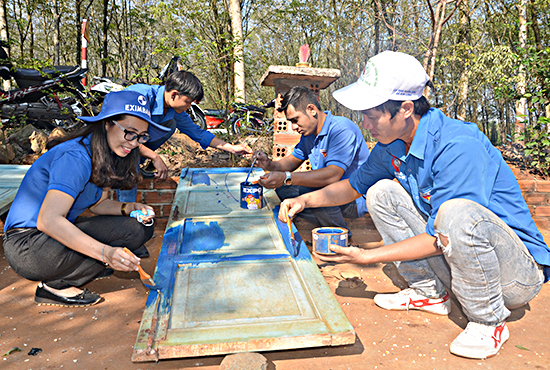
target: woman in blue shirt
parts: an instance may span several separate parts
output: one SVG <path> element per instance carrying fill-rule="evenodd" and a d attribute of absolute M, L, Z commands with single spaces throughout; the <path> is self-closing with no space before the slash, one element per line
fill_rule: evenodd
<path fill-rule="evenodd" d="M 29 169 L 12 204 L 5 223 L 4 244 L 5 256 L 16 273 L 30 280 L 39 281 L 35 296 L 35 303 L 66 306 L 87 306 L 100 302 L 100 296 L 80 287 L 97 277 L 108 275 L 113 271 L 106 268 L 106 264 L 119 271 L 136 271 L 140 262 L 139 258 L 124 252 L 123 246 L 134 251 L 142 246 L 153 235 L 153 228 L 145 226 L 133 218 L 127 217 L 133 210 L 152 211 L 151 207 L 138 203 L 122 203 L 108 199 L 108 188 L 130 188 L 136 185 L 141 178 L 137 170 L 139 158 L 138 148 L 140 144 L 163 135 L 166 129 L 151 121 L 146 98 L 138 92 L 122 91 L 108 94 L 104 101 L 101 113 L 94 117 L 79 117 L 90 124 L 82 130 L 43 154 Z M 97 216 L 81 219 L 76 219 L 87 208 Z"/>

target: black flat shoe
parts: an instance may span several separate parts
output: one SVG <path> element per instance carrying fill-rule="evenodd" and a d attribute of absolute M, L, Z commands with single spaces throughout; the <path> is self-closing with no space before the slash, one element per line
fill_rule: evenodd
<path fill-rule="evenodd" d="M 93 279 L 97 280 L 109 277 L 109 276 L 113 275 L 114 271 L 112 268 L 106 267 Z"/>
<path fill-rule="evenodd" d="M 66 297 L 60 296 L 49 291 L 44 288 L 43 287 L 41 282 L 37 287 L 35 297 L 35 303 L 40 305 L 42 304 L 47 305 L 51 305 L 69 307 L 84 307 L 93 305 L 99 302 L 102 298 L 97 294 L 91 293 L 86 287 L 83 292 L 75 296 L 71 297 Z"/>
<path fill-rule="evenodd" d="M 147 258 L 150 256 L 148 251 L 145 245 L 144 245 L 133 251 L 133 253 L 136 257 L 141 258 Z"/>

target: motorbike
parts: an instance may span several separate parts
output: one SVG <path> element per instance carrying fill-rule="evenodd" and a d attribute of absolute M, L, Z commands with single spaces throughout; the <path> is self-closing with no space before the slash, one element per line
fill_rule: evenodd
<path fill-rule="evenodd" d="M 104 98 L 109 92 L 116 91 L 121 91 L 128 86 L 134 84 L 130 81 L 125 79 L 109 77 L 96 77 L 98 76 L 92 78 L 92 84 L 90 89 L 95 98 L 98 103 L 102 103 Z"/>
<path fill-rule="evenodd" d="M 273 119 L 265 120 L 264 116 L 266 112 L 266 108 L 270 108 L 275 106 L 275 98 L 273 100 L 259 107 L 252 105 L 241 103 L 233 103 L 232 110 L 228 118 L 231 128 L 236 135 L 243 135 L 254 134 L 269 133 L 273 131 Z"/>
<path fill-rule="evenodd" d="M 71 129 L 79 124 L 75 116 L 94 115 L 94 109 L 89 107 L 89 99 L 81 82 L 87 71 L 77 66 L 56 66 L 39 70 L 16 68 L 11 64 L 4 48 L 7 47 L 6 43 L 0 41 L 0 77 L 6 80 L 13 78 L 19 87 L 8 91 L 0 90 L 0 115 L 3 124 L 8 126 L 23 119 L 28 123 L 32 123 L 41 128 L 53 128 L 58 127 L 66 129 Z"/>

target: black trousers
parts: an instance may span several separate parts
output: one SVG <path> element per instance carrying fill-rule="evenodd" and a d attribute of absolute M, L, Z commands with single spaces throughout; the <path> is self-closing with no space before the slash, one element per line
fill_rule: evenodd
<path fill-rule="evenodd" d="M 63 289 L 71 287 L 79 287 L 94 279 L 105 267 L 102 262 L 75 251 L 69 248 L 35 228 L 19 229 L 4 235 L 4 250 L 7 261 L 17 274 L 31 281 L 40 281 L 55 289 Z M 77 219 L 74 225 L 91 237 L 105 244 L 115 247 L 126 247 L 132 251 L 140 247 L 153 236 L 154 227 L 148 227 L 141 224 L 134 218 L 119 216 L 96 216 L 88 218 Z"/>

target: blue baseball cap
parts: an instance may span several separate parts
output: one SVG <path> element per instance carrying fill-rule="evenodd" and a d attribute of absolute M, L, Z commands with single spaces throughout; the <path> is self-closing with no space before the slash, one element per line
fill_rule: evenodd
<path fill-rule="evenodd" d="M 169 133 L 170 129 L 156 123 L 151 120 L 151 116 L 148 99 L 142 94 L 135 91 L 123 90 L 121 91 L 111 92 L 106 95 L 103 102 L 101 112 L 96 116 L 80 116 L 76 118 L 86 122 L 97 122 L 121 114 L 134 116 L 149 122 L 148 132 L 152 141 L 159 139 Z"/>

